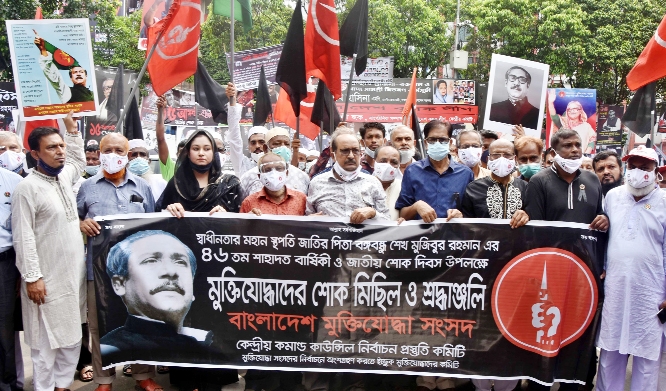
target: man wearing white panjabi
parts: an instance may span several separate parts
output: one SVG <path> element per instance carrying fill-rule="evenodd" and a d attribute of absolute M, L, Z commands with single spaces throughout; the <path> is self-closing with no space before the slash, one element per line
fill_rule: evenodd
<path fill-rule="evenodd" d="M 34 390 L 39 391 L 63 391 L 71 384 L 80 352 L 82 335 L 81 326 L 85 318 L 85 262 L 82 239 L 72 185 L 77 181 L 85 166 L 83 141 L 70 112 L 65 120 L 67 131 L 64 141 L 56 128 L 42 127 L 33 130 L 28 139 L 32 157 L 38 161 L 37 167 L 15 188 L 12 206 L 12 223 L 14 247 L 17 255 L 16 263 L 22 278 L 21 293 L 25 341 L 31 348 L 31 356 L 34 368 Z"/>
<path fill-rule="evenodd" d="M 600 391 L 623 391 L 624 387 L 628 356 L 633 355 L 633 365 L 631 385 L 631 391 L 644 391 L 657 390 L 657 386 L 662 338 L 665 329 L 656 315 L 659 309 L 666 307 L 666 194 L 660 190 L 656 183 L 658 155 L 653 149 L 639 146 L 621 160 L 627 161 L 626 184 L 608 192 L 605 198 L 605 209 L 610 221 L 610 226 L 604 284 L 605 294 L 600 330 L 597 345 L 601 350 L 597 386 Z"/>

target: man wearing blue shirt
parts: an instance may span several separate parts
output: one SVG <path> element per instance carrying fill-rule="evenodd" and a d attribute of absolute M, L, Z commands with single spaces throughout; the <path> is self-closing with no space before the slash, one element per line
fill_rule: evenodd
<path fill-rule="evenodd" d="M 21 388 L 17 384 L 17 374 L 15 362 L 15 338 L 14 315 L 16 300 L 16 283 L 20 276 L 15 264 L 15 253 L 13 248 L 11 226 L 11 202 L 15 187 L 22 180 L 21 176 L 6 169 L 0 168 L 0 197 L 4 199 L 0 206 L 0 390 L 17 390 Z"/>
<path fill-rule="evenodd" d="M 400 216 L 406 220 L 422 218 L 427 224 L 438 218 L 445 218 L 449 219 L 463 217 L 459 210 L 467 184 L 474 180 L 474 175 L 471 169 L 450 159 L 449 151 L 451 143 L 452 128 L 449 122 L 434 120 L 426 124 L 423 130 L 426 144 L 428 158 L 409 165 L 404 174 L 400 196 L 395 204 L 395 208 L 400 210 Z"/>
<path fill-rule="evenodd" d="M 155 203 L 150 186 L 145 180 L 133 174 L 126 169 L 128 161 L 129 141 L 119 133 L 113 133 L 105 136 L 100 143 L 100 160 L 101 166 L 99 172 L 83 182 L 77 195 L 77 205 L 81 231 L 90 237 L 98 235 L 101 229 L 98 223 L 93 219 L 98 216 L 133 213 L 153 213 L 155 208 Z M 88 319 L 91 338 L 90 342 L 93 361 L 93 375 L 98 391 L 107 391 L 111 389 L 111 384 L 115 378 L 115 369 L 102 370 L 101 358 L 95 294 L 92 267 L 92 254 L 88 251 L 86 255 L 88 278 Z M 140 389 L 163 388 L 152 380 L 155 376 L 154 366 L 142 364 L 132 364 L 132 375 Z"/>

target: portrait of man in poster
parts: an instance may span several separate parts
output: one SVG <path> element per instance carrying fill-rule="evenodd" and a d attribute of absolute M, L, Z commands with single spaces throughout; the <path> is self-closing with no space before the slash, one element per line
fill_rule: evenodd
<path fill-rule="evenodd" d="M 33 30 L 35 33 L 34 43 L 37 47 L 40 53 L 38 61 L 39 65 L 45 76 L 53 87 L 58 95 L 62 103 L 69 103 L 94 101 L 94 93 L 87 87 L 88 77 L 88 72 L 72 57 L 62 50 L 51 45 L 37 34 L 37 31 Z M 59 69 L 69 69 L 69 76 L 73 86 L 68 86 L 60 73 Z"/>
<path fill-rule="evenodd" d="M 193 283 L 197 265 L 195 256 L 191 249 L 170 233 L 158 230 L 145 230 L 131 235 L 115 245 L 110 249 L 106 263 L 107 274 L 111 279 L 113 291 L 121 297 L 127 309 L 128 315 L 124 325 L 109 332 L 100 339 L 102 356 L 121 357 L 127 361 L 135 358 L 144 360 L 179 359 L 183 362 L 200 362 L 206 359 L 212 351 L 212 332 L 188 327 L 184 327 L 184 320 L 194 300 Z"/>
<path fill-rule="evenodd" d="M 490 112 L 490 120 L 512 125 L 521 125 L 526 128 L 537 129 L 539 114 L 539 109 L 532 104 L 528 98 L 528 93 L 532 83 L 532 76 L 528 70 L 520 66 L 512 66 L 506 72 L 504 76 L 504 84 L 505 88 L 503 91 L 499 89 L 494 91 L 493 98 L 494 101 L 504 98 L 504 100 L 492 104 Z M 500 95 L 502 98 L 497 99 Z"/>

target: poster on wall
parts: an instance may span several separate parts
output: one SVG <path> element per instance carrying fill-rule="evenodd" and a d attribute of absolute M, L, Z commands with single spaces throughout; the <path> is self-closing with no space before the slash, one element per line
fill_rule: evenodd
<path fill-rule="evenodd" d="M 464 104 L 475 105 L 475 82 L 472 80 L 437 79 L 436 79 L 433 82 L 433 93 L 432 104 Z"/>
<path fill-rule="evenodd" d="M 603 104 L 598 106 L 596 153 L 606 150 L 613 150 L 621 156 L 622 146 L 622 119 L 624 112 L 624 107 L 619 105 L 609 105 Z"/>
<path fill-rule="evenodd" d="M 26 121 L 42 119 L 63 118 L 72 109 L 77 116 L 93 116 L 99 114 L 99 104 L 88 19 L 50 19 L 48 20 L 7 20 L 6 23 L 19 110 Z"/>

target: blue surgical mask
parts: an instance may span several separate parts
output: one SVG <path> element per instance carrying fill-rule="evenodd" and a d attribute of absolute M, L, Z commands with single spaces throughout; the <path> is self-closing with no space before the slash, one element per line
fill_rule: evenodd
<path fill-rule="evenodd" d="M 276 154 L 281 157 L 289 164 L 291 163 L 292 153 L 292 152 L 289 147 L 284 146 L 280 146 L 280 147 L 272 149 L 271 152 Z"/>
<path fill-rule="evenodd" d="M 88 175 L 93 176 L 97 174 L 99 170 L 100 166 L 98 165 L 96 166 L 87 166 L 85 167 L 85 171 Z"/>
<path fill-rule="evenodd" d="M 135 175 L 140 176 L 144 175 L 150 168 L 149 162 L 145 159 L 138 157 L 129 162 L 128 168 L 131 173 Z"/>
<path fill-rule="evenodd" d="M 433 144 L 428 144 L 427 154 L 431 158 L 436 161 L 440 161 L 444 159 L 449 153 L 449 143 L 443 143 L 437 142 Z"/>

